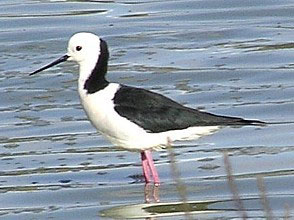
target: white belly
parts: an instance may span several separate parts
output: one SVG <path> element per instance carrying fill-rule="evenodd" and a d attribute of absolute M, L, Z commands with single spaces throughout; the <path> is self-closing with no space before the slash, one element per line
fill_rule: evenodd
<path fill-rule="evenodd" d="M 115 145 L 130 150 L 135 150 L 158 149 L 164 147 L 167 143 L 168 137 L 171 141 L 180 140 L 197 139 L 202 136 L 211 134 L 219 128 L 218 126 L 197 127 L 193 127 L 182 130 L 170 131 L 158 133 L 148 133 L 142 128 L 128 120 L 120 116 L 114 109 L 113 99 L 115 92 L 119 89 L 119 84 L 111 83 L 104 89 L 93 94 L 87 95 L 85 91 L 80 89 L 79 90 L 81 102 L 89 119 L 95 128 L 105 137 Z"/>

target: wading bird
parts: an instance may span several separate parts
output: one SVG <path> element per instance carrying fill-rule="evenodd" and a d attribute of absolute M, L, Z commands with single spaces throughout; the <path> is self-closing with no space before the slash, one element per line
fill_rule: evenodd
<path fill-rule="evenodd" d="M 139 151 L 141 154 L 143 173 L 146 183 L 152 182 L 152 177 L 155 185 L 159 185 L 160 181 L 150 151 L 166 147 L 169 142 L 196 139 L 211 134 L 224 126 L 260 125 L 264 123 L 256 120 L 247 120 L 240 118 L 217 115 L 186 107 L 162 95 L 141 88 L 137 88 L 116 83 L 108 82 L 105 77 L 107 72 L 109 53 L 107 45 L 105 41 L 94 34 L 82 32 L 73 35 L 69 41 L 66 55 L 47 65 L 31 73 L 32 75 L 65 61 L 76 61 L 79 65 L 79 70 L 78 89 L 82 105 L 92 125 L 105 137 L 115 145 L 131 151 Z"/>

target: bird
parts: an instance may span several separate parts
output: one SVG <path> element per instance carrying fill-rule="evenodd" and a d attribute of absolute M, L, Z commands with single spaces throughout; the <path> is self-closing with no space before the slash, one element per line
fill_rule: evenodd
<path fill-rule="evenodd" d="M 87 32 L 80 32 L 74 34 L 68 41 L 67 53 L 51 63 L 29 74 L 33 75 L 65 61 L 75 61 L 79 66 L 78 89 L 81 103 L 88 118 L 92 125 L 107 139 L 114 145 L 130 151 L 138 151 L 141 155 L 141 159 L 144 179 L 146 184 L 153 182 L 155 186 L 160 186 L 160 181 L 159 176 L 152 157 L 152 151 L 166 148 L 171 143 L 175 141 L 195 140 L 201 137 L 212 134 L 221 128 L 227 126 L 243 126 L 247 125 L 258 126 L 266 123 L 258 120 L 249 120 L 237 117 L 224 116 L 198 110 L 193 108 L 187 107 L 161 94 L 141 88 L 126 85 L 113 82 L 109 82 L 106 78 L 108 68 L 109 52 L 106 41 L 93 33 Z"/>

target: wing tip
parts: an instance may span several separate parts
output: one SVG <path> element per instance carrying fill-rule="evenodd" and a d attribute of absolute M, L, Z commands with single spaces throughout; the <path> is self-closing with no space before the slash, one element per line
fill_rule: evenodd
<path fill-rule="evenodd" d="M 263 126 L 267 125 L 267 122 L 262 121 L 253 119 L 252 120 L 250 119 L 241 119 L 241 125 L 248 125 L 259 126 Z"/>

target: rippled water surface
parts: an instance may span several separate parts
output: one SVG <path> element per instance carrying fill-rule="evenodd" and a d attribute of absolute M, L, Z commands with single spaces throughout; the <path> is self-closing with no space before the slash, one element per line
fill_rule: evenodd
<path fill-rule="evenodd" d="M 290 0 L 247 1 L 241 0 L 189 0 L 176 1 L 160 0 L 132 1 L 26 0 L 1 0 L 0 5 L 0 88 L 0 219 L 119 219 L 134 218 L 177 219 L 190 218 L 184 215 L 184 210 L 189 210 L 194 219 L 240 218 L 241 214 L 236 208 L 227 180 L 222 152 L 228 152 L 240 197 L 248 216 L 252 218 L 265 218 L 267 214 L 264 210 L 262 199 L 262 190 L 258 189 L 257 178 L 262 175 L 269 207 L 275 217 L 293 215 L 294 199 L 294 134 L 294 78 L 293 69 L 294 3 Z M 171 167 L 169 154 L 165 151 L 153 153 L 162 182 L 160 188 L 144 187 L 139 155 L 116 148 L 102 138 L 89 123 L 80 105 L 77 91 L 77 64 L 68 62 L 31 77 L 28 73 L 57 58 L 65 53 L 68 39 L 74 32 L 90 31 L 104 38 L 108 43 L 111 55 L 108 80 L 149 89 L 168 96 L 188 106 L 219 114 L 238 116 L 272 122 L 284 122 L 260 127 L 225 128 L 215 134 L 193 142 L 177 143 L 174 148 L 176 165 L 187 194 L 188 209 L 183 206 Z"/>

